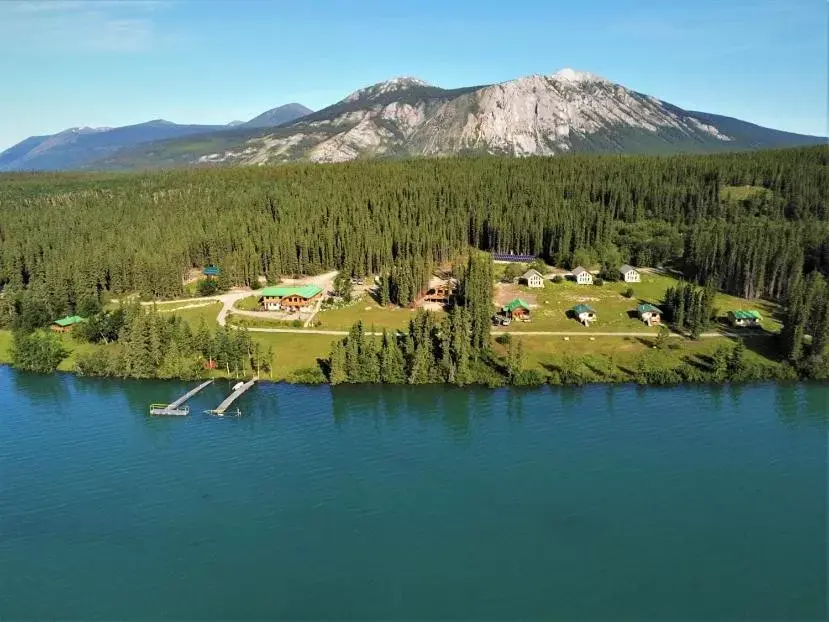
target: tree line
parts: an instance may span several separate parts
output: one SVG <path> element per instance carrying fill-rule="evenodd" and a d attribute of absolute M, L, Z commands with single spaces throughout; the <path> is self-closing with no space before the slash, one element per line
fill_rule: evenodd
<path fill-rule="evenodd" d="M 556 265 L 632 263 L 636 265 L 676 264 L 692 281 L 712 283 L 734 294 L 785 299 L 797 274 L 829 273 L 829 157 L 824 147 L 746 153 L 662 157 L 577 155 L 552 158 L 509 159 L 492 157 L 348 163 L 322 166 L 309 164 L 117 174 L 5 174 L 0 185 L 0 323 L 7 326 L 40 308 L 51 320 L 109 295 L 137 292 L 149 297 L 173 297 L 183 294 L 183 277 L 194 267 L 217 264 L 228 284 L 254 285 L 261 274 L 273 282 L 284 276 L 344 268 L 355 276 L 385 273 L 389 300 L 406 304 L 422 287 L 430 266 L 453 258 L 469 249 L 535 254 Z M 760 190 L 741 199 L 724 194 L 723 189 L 748 185 Z"/>

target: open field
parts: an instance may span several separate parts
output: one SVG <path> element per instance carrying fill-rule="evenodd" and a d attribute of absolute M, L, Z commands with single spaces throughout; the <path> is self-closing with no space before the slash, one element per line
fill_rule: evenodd
<path fill-rule="evenodd" d="M 11 361 L 11 351 L 10 351 L 12 340 L 11 332 L 6 330 L 0 330 L 0 364 L 9 364 Z"/>
<path fill-rule="evenodd" d="M 720 190 L 720 198 L 725 201 L 740 201 L 762 195 L 771 195 L 773 191 L 761 186 L 753 186 L 747 185 L 745 186 L 723 186 Z"/>
<path fill-rule="evenodd" d="M 497 284 L 496 289 L 507 289 L 523 298 L 532 305 L 531 322 L 516 322 L 504 329 L 512 332 L 533 331 L 582 331 L 589 335 L 591 330 L 605 332 L 657 332 L 657 328 L 649 327 L 640 321 L 634 312 L 638 304 L 645 303 L 660 305 L 667 289 L 678 284 L 677 279 L 669 275 L 643 271 L 641 283 L 607 282 L 602 285 L 579 285 L 571 281 L 559 283 L 545 282 L 545 288 L 532 289 L 522 285 L 511 285 Z M 766 301 L 750 301 L 719 293 L 714 302 L 719 315 L 733 309 L 758 309 L 763 315 L 763 328 L 774 333 L 781 327 L 777 317 L 777 305 Z M 590 328 L 582 326 L 577 320 L 567 317 L 567 312 L 579 303 L 587 303 L 597 311 L 598 319 Z M 633 296 L 629 299 L 621 294 L 629 288 L 633 289 Z"/>
<path fill-rule="evenodd" d="M 391 307 L 386 308 L 379 306 L 370 296 L 365 296 L 346 307 L 321 311 L 314 317 L 314 328 L 337 330 L 348 330 L 358 321 L 362 321 L 367 330 L 373 327 L 378 330 L 385 328 L 392 329 L 404 329 L 408 327 L 409 320 L 415 315 L 416 311 L 407 308 Z"/>
<path fill-rule="evenodd" d="M 222 307 L 222 303 L 218 301 L 207 301 L 207 303 L 180 303 L 177 305 L 170 303 L 162 305 L 157 305 L 158 310 L 162 316 L 175 314 L 185 320 L 193 329 L 198 328 L 202 320 L 210 327 L 216 328 L 217 324 L 216 318 Z M 189 306 L 198 304 L 203 306 Z"/>
<path fill-rule="evenodd" d="M 328 357 L 333 342 L 341 337 L 334 336 L 296 333 L 292 334 L 278 333 L 251 333 L 252 339 L 264 348 L 271 347 L 274 353 L 271 374 L 263 374 L 263 376 L 275 380 L 286 380 L 292 372 L 300 369 L 317 367 L 317 359 L 324 359 Z"/>

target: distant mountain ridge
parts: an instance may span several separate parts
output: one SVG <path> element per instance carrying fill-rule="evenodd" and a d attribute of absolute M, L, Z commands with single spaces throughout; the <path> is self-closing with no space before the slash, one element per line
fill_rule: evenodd
<path fill-rule="evenodd" d="M 551 155 L 574 152 L 655 154 L 659 153 L 706 152 L 826 144 L 826 137 L 801 135 L 767 128 L 736 119 L 704 112 L 689 111 L 587 72 L 564 69 L 549 75 L 530 75 L 497 84 L 444 89 L 412 77 L 398 77 L 357 90 L 333 105 L 314 112 L 297 103 L 274 108 L 245 123 L 188 131 L 113 147 L 95 159 L 75 160 L 68 168 L 128 169 L 202 165 L 267 164 L 293 161 L 338 162 L 361 158 L 492 154 L 514 156 Z M 44 137 L 32 137 L 0 155 L 0 171 L 10 151 L 12 156 L 37 148 Z M 75 140 L 95 142 L 95 133 Z M 34 164 L 40 165 L 44 160 L 34 158 Z"/>
<path fill-rule="evenodd" d="M 113 128 L 95 128 L 85 127 L 71 128 L 52 135 L 30 137 L 0 153 L 0 171 L 37 170 L 59 170 L 83 168 L 120 150 L 161 140 L 236 130 L 247 127 L 270 127 L 292 121 L 312 111 L 300 104 L 291 103 L 268 111 L 247 122 L 232 122 L 226 125 L 190 125 L 176 124 L 161 118 L 138 124 Z"/>

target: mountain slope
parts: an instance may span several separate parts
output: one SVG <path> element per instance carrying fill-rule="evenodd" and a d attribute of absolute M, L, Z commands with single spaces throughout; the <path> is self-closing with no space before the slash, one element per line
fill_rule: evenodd
<path fill-rule="evenodd" d="M 0 171 L 27 170 L 55 170 L 77 168 L 106 156 L 120 149 L 163 139 L 180 137 L 192 134 L 203 134 L 222 130 L 224 126 L 200 125 L 179 125 L 161 119 L 139 124 L 115 128 L 72 128 L 51 136 L 28 138 L 0 154 Z"/>
<path fill-rule="evenodd" d="M 298 103 L 293 102 L 271 109 L 244 123 L 238 125 L 244 127 L 256 128 L 263 127 L 273 127 L 289 123 L 314 112 L 312 110 Z"/>
<path fill-rule="evenodd" d="M 122 151 L 94 165 L 105 168 L 129 168 L 216 164 L 261 164 L 291 161 L 336 162 L 358 158 L 491 153 L 514 156 L 549 155 L 571 152 L 648 153 L 707 152 L 827 143 L 825 138 L 781 132 L 723 116 L 685 110 L 589 73 L 565 69 L 551 75 L 533 75 L 497 84 L 446 90 L 406 76 L 362 88 L 331 106 L 276 128 L 245 128 L 191 138 L 167 140 Z"/>

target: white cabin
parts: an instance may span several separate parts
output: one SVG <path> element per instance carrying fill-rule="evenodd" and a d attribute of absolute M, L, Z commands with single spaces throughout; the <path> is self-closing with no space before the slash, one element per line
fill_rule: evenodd
<path fill-rule="evenodd" d="M 533 269 L 528 269 L 520 278 L 521 282 L 525 282 L 528 287 L 533 288 L 544 288 L 544 279 L 542 275 L 537 271 Z"/>
<path fill-rule="evenodd" d="M 630 265 L 624 264 L 619 269 L 621 275 L 624 281 L 628 283 L 639 283 L 641 279 L 640 272 Z"/>
<path fill-rule="evenodd" d="M 573 270 L 573 276 L 577 283 L 584 285 L 593 283 L 593 275 L 581 266 L 579 266 Z"/>

